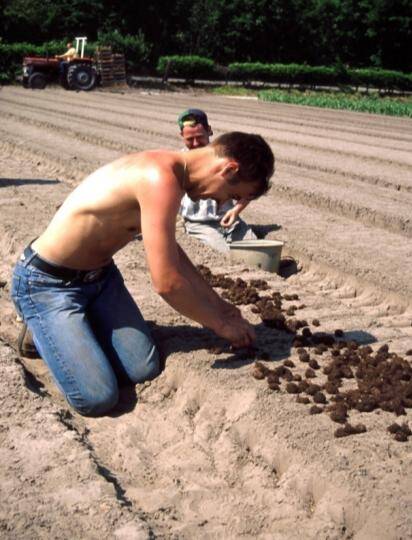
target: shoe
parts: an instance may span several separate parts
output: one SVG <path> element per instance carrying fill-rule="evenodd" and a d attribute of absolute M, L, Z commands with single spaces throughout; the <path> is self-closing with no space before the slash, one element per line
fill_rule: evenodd
<path fill-rule="evenodd" d="M 19 334 L 17 341 L 17 348 L 20 355 L 24 357 L 31 358 L 41 358 L 34 343 L 32 334 L 25 323 L 23 323 L 22 328 Z"/>

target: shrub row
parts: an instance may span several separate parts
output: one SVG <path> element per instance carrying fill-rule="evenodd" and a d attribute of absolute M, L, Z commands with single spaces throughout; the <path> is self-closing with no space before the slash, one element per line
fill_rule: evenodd
<path fill-rule="evenodd" d="M 157 66 L 158 73 L 163 76 L 184 78 L 186 80 L 203 79 L 222 80 L 229 79 L 249 84 L 256 80 L 269 83 L 308 86 L 330 86 L 373 87 L 389 92 L 394 90 L 405 91 L 412 91 L 412 75 L 400 72 L 373 68 L 361 69 L 354 69 L 343 66 L 330 67 L 293 64 L 233 63 L 226 67 L 217 65 L 210 59 L 198 56 L 160 56 Z M 12 81 L 20 71 L 23 57 L 28 55 L 53 56 L 65 51 L 67 41 L 52 41 L 39 46 L 28 43 L 0 44 L 0 74 L 3 81 Z M 125 51 L 128 67 L 134 71 L 147 62 L 150 49 L 142 35 L 132 36 L 123 36 L 116 32 L 100 35 L 97 43 L 88 43 L 86 53 L 91 56 L 98 44 L 111 44 L 117 52 Z"/>
<path fill-rule="evenodd" d="M 229 65 L 229 77 L 234 80 L 241 81 L 249 83 L 253 81 L 260 81 L 274 83 L 280 83 L 293 85 L 297 84 L 308 85 L 314 84 L 333 85 L 337 85 L 338 74 L 334 68 L 324 67 L 312 67 L 304 65 L 294 64 L 273 64 L 251 63 L 234 63 Z"/>
<path fill-rule="evenodd" d="M 161 75 L 167 77 L 173 77 L 184 78 L 185 80 L 204 79 L 212 79 L 221 78 L 217 67 L 213 61 L 207 58 L 194 55 L 190 56 L 183 56 L 173 55 L 171 56 L 163 56 L 159 58 L 157 66 L 157 72 Z"/>
<path fill-rule="evenodd" d="M 167 76 L 181 77 L 188 80 L 198 78 L 205 78 L 218 79 L 225 78 L 250 84 L 254 81 L 260 81 L 270 83 L 308 86 L 331 86 L 372 87 L 388 91 L 394 90 L 405 91 L 412 91 L 412 75 L 400 72 L 373 68 L 363 69 L 354 69 L 343 66 L 330 67 L 293 64 L 234 63 L 230 64 L 227 69 L 216 66 L 212 60 L 196 56 L 166 56 L 159 59 L 157 67 L 158 73 L 163 75 L 167 69 Z"/>

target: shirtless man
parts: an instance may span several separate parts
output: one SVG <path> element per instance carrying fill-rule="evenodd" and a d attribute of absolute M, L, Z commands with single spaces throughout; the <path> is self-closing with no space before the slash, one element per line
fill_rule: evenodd
<path fill-rule="evenodd" d="M 118 400 L 118 378 L 138 383 L 156 377 L 159 372 L 159 356 L 145 321 L 123 282 L 122 276 L 113 261 L 113 255 L 141 232 L 153 286 L 157 293 L 177 311 L 210 329 L 236 347 L 248 346 L 255 340 L 254 329 L 241 315 L 239 310 L 221 298 L 204 280 L 175 240 L 175 223 L 182 196 L 187 192 L 193 200 L 212 198 L 219 202 L 234 199 L 252 200 L 266 191 L 275 166 L 271 149 L 260 136 L 234 132 L 220 136 L 211 145 L 187 153 L 167 151 L 150 151 L 125 156 L 99 169 L 84 180 L 69 196 L 57 212 L 44 233 L 25 249 L 13 272 L 12 297 L 18 311 L 33 334 L 35 344 L 68 402 L 81 414 L 93 416 L 102 415 L 114 407 Z"/>

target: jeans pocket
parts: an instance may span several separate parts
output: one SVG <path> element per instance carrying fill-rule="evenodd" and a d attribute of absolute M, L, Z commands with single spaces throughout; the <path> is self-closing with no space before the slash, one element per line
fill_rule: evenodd
<path fill-rule="evenodd" d="M 49 287 L 60 286 L 64 287 L 67 283 L 67 281 L 36 270 L 37 271 L 31 271 L 28 280 L 28 285 L 36 287 Z"/>

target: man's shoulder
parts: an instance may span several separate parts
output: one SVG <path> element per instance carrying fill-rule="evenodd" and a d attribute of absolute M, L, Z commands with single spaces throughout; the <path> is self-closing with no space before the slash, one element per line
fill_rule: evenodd
<path fill-rule="evenodd" d="M 170 195 L 174 192 L 182 191 L 181 185 L 183 178 L 180 178 L 179 165 L 179 152 L 175 152 L 166 150 L 154 150 L 131 154 L 124 156 L 112 164 L 112 171 L 117 171 L 124 180 L 133 182 L 139 185 L 145 185 L 147 190 L 165 191 Z"/>
<path fill-rule="evenodd" d="M 179 152 L 167 150 L 150 150 L 131 155 L 131 161 L 136 163 L 136 165 L 143 169 L 147 169 L 159 172 L 159 176 L 170 176 L 168 175 L 176 176 L 176 166 L 180 161 Z"/>

